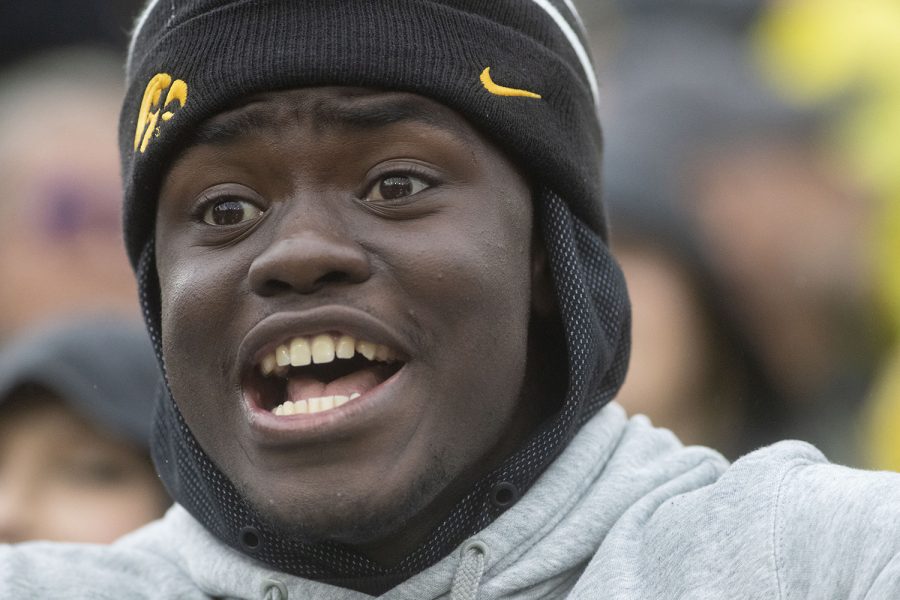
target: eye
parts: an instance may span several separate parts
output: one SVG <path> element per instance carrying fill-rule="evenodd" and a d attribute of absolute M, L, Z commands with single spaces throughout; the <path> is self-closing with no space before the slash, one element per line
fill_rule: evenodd
<path fill-rule="evenodd" d="M 205 210 L 203 216 L 203 221 L 210 225 L 223 226 L 235 225 L 255 219 L 262 215 L 263 210 L 251 202 L 246 200 L 234 197 L 225 197 L 212 202 Z"/>
<path fill-rule="evenodd" d="M 408 174 L 390 174 L 379 179 L 366 195 L 364 199 L 371 202 L 388 201 L 388 202 L 402 199 L 411 196 L 431 187 L 431 183 L 419 177 Z"/>

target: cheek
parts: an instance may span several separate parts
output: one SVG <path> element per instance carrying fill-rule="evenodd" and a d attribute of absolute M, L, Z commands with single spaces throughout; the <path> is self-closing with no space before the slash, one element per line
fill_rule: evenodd
<path fill-rule="evenodd" d="M 455 412 L 454 417 L 469 419 L 488 410 L 495 411 L 501 419 L 517 402 L 526 362 L 531 282 L 531 230 L 530 212 L 524 214 L 495 210 L 488 214 L 480 213 L 468 219 L 458 214 L 440 215 L 441 220 L 423 232 L 401 236 L 402 259 L 390 265 L 409 302 L 407 309 L 421 331 L 427 351 L 421 354 L 431 372 L 428 378 L 447 396 L 457 398 L 458 402 L 448 403 L 443 410 Z M 495 399 L 490 405 L 484 405 L 485 396 Z"/>
<path fill-rule="evenodd" d="M 207 392 L 212 382 L 219 381 L 228 373 L 235 359 L 228 345 L 222 342 L 236 324 L 236 300 L 241 293 L 242 279 L 234 265 L 225 257 L 208 258 L 183 252 L 188 256 L 174 260 L 158 260 L 157 266 L 161 285 L 161 310 L 162 344 L 167 376 L 174 395 L 186 417 L 190 415 L 190 408 L 181 404 L 181 398 L 193 398 L 192 405 L 204 403 L 204 399 L 218 396 Z"/>
<path fill-rule="evenodd" d="M 449 215 L 444 227 L 437 227 L 416 239 L 418 252 L 409 255 L 417 264 L 408 271 L 415 272 L 416 280 L 408 283 L 417 287 L 427 300 L 425 310 L 432 310 L 438 320 L 453 320 L 453 327 L 463 327 L 471 333 L 473 328 L 486 333 L 510 335 L 526 329 L 530 308 L 531 266 L 530 245 L 530 214 L 518 214 L 512 211 L 494 210 L 487 214 L 477 213 L 474 218 L 467 219 Z"/>

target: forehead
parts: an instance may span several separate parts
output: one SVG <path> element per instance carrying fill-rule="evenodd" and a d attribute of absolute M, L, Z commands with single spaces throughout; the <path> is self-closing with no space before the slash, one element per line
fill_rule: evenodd
<path fill-rule="evenodd" d="M 347 87 L 322 87 L 273 92 L 249 98 L 236 107 L 214 116 L 198 126 L 191 145 L 226 145 L 246 137 L 265 135 L 293 125 L 303 125 L 318 131 L 339 130 L 346 132 L 376 130 L 398 125 L 411 125 L 425 128 L 471 142 L 479 137 L 466 119 L 451 109 L 433 100 L 416 94 L 400 92 L 389 92 Z"/>

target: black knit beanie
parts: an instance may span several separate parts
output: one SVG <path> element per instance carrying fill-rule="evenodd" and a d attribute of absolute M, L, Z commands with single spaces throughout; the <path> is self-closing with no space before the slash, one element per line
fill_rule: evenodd
<path fill-rule="evenodd" d="M 137 272 L 146 321 L 160 358 L 160 303 L 153 242 L 157 195 L 164 173 L 200 123 L 242 99 L 261 92 L 313 86 L 342 85 L 412 92 L 437 100 L 462 114 L 528 173 L 535 185 L 535 200 L 557 292 L 568 348 L 568 390 L 560 411 L 500 467 L 477 483 L 419 548 L 390 569 L 380 566 L 348 547 L 337 543 L 307 544 L 268 527 L 198 445 L 165 386 L 159 393 L 153 447 L 156 466 L 173 496 L 220 540 L 278 570 L 371 593 L 384 591 L 442 559 L 469 536 L 484 528 L 525 492 L 583 424 L 613 396 L 624 378 L 629 348 L 629 310 L 623 279 L 605 244 L 605 225 L 600 200 L 601 131 L 597 115 L 598 89 L 582 26 L 570 0 L 153 0 L 139 19 L 127 60 L 127 92 L 120 121 L 119 140 L 125 187 L 125 238 L 129 256 Z"/>

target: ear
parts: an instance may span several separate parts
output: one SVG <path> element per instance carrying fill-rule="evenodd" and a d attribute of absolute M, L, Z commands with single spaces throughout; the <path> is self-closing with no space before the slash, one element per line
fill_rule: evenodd
<path fill-rule="evenodd" d="M 558 313 L 557 300 L 553 284 L 547 252 L 540 235 L 536 234 L 532 238 L 531 250 L 532 262 L 531 285 L 531 302 L 532 314 L 540 318 L 546 318 Z"/>

